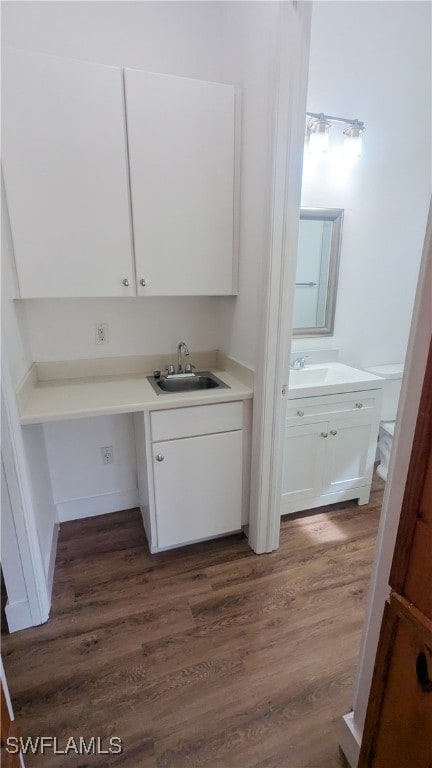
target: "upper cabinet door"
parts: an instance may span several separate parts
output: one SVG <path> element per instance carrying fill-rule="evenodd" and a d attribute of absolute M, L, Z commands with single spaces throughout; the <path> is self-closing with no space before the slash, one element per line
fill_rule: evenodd
<path fill-rule="evenodd" d="M 3 165 L 21 298 L 44 297 L 121 296 L 136 295 L 130 218 L 122 73 L 119 68 L 16 50 L 8 50 L 3 68 Z"/>
<path fill-rule="evenodd" d="M 125 80 L 135 253 L 139 295 L 220 295 L 236 293 L 235 260 L 233 256 L 235 235 L 234 214 L 235 182 L 235 137 L 236 131 L 235 88 L 227 85 L 126 69 Z"/>

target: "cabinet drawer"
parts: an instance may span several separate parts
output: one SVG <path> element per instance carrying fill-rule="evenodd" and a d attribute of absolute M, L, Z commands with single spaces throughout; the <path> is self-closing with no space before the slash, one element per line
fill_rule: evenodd
<path fill-rule="evenodd" d="M 157 441 L 196 436 L 213 433 L 219 433 L 242 429 L 243 423 L 243 402 L 222 403 L 200 406 L 170 409 L 151 413 L 151 427 L 152 441 Z"/>
<path fill-rule="evenodd" d="M 311 423 L 335 416 L 348 415 L 352 417 L 363 417 L 367 414 L 371 414 L 373 410 L 381 404 L 381 390 L 367 390 L 352 393 L 303 398 L 288 401 L 286 413 L 286 426 L 300 425 L 304 423 Z"/>

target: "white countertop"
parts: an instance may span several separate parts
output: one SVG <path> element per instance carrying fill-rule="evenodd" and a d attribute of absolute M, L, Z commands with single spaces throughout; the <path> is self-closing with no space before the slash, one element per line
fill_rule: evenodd
<path fill-rule="evenodd" d="M 83 378 L 66 380 L 34 382 L 26 388 L 25 397 L 20 398 L 21 424 L 26 425 L 66 419 L 134 412 L 148 410 L 160 410 L 171 408 L 248 399 L 253 397 L 253 390 L 226 371 L 211 370 L 215 375 L 228 385 L 229 389 L 213 389 L 205 391 L 157 395 L 148 381 L 145 374 L 134 374 Z"/>
<path fill-rule="evenodd" d="M 288 399 L 293 399 L 351 392 L 382 388 L 384 383 L 383 379 L 369 372 L 337 362 L 329 362 L 329 363 L 309 365 L 297 370 L 290 370 L 289 378 Z"/>

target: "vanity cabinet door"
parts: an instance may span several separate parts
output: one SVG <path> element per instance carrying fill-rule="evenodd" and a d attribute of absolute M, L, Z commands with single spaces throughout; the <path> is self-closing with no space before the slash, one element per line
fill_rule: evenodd
<path fill-rule="evenodd" d="M 152 443 L 152 453 L 156 519 L 158 548 L 172 547 L 234 531 L 241 530 L 242 492 L 242 430 Z"/>
<path fill-rule="evenodd" d="M 125 69 L 126 108 L 128 133 L 133 223 L 138 293 L 143 296 L 166 295 L 221 295 L 236 293 L 234 259 L 235 138 L 236 116 L 235 89 L 229 85 L 129 69 Z"/>
<path fill-rule="evenodd" d="M 375 457 L 379 422 L 380 393 L 364 391 L 351 393 L 296 399 L 290 401 L 287 410 L 283 467 L 281 514 L 288 514 L 325 505 L 338 501 L 357 498 L 362 505 L 368 501 Z"/>
<path fill-rule="evenodd" d="M 281 514 L 284 514 L 284 504 L 314 498 L 321 495 L 326 458 L 328 438 L 328 421 L 297 427 L 289 427 L 285 429 L 284 464 L 282 483 L 282 501 Z"/>
<path fill-rule="evenodd" d="M 368 418 L 347 419 L 333 420 L 329 422 L 329 437 L 327 441 L 327 458 L 322 493 L 326 494 L 346 490 L 369 484 L 371 480 L 376 449 L 376 442 L 375 438 L 376 428 L 375 421 L 372 425 Z"/>
<path fill-rule="evenodd" d="M 120 68 L 12 49 L 5 52 L 2 114 L 3 122 L 2 140 L 4 177 L 21 298 L 128 296 L 136 295 L 131 234 L 122 77 Z"/>

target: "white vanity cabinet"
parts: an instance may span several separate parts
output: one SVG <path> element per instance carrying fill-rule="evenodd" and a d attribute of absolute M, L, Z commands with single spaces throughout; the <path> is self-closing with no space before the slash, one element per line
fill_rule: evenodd
<path fill-rule="evenodd" d="M 21 298 L 181 295 L 223 295 L 237 292 L 237 251 L 236 200 L 238 185 L 238 102 L 234 86 L 110 66 L 8 48 L 5 54 L 3 100 L 3 160 L 6 191 Z"/>
<path fill-rule="evenodd" d="M 154 552 L 240 530 L 242 525 L 243 443 L 243 402 L 232 402 L 164 410 L 135 416 L 135 432 L 137 449 L 140 504 L 150 549 Z"/>
<path fill-rule="evenodd" d="M 281 514 L 291 513 L 343 500 L 358 498 L 360 504 L 368 503 L 377 442 L 382 392 L 378 389 L 341 394 L 335 394 L 289 400 L 286 415 Z"/>

